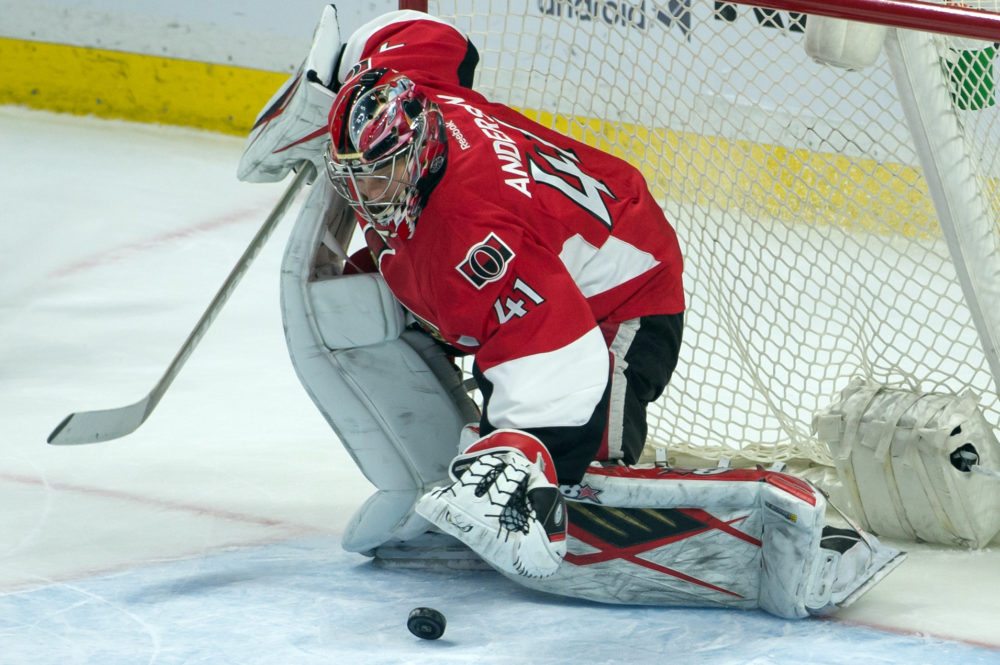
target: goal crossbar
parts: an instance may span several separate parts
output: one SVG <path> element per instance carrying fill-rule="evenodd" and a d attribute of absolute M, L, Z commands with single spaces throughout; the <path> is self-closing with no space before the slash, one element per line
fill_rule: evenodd
<path fill-rule="evenodd" d="M 747 5 L 764 9 L 793 11 L 813 15 L 866 22 L 901 28 L 995 41 L 1000 41 L 1000 14 L 955 4 L 938 4 L 913 0 L 839 0 L 835 3 L 819 0 L 732 0 L 733 4 Z"/>

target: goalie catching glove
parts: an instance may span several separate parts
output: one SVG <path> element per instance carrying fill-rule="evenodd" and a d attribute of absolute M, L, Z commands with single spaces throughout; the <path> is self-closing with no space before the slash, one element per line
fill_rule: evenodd
<path fill-rule="evenodd" d="M 312 161 L 320 174 L 325 169 L 324 150 L 328 140 L 328 115 L 340 84 L 336 75 L 343 47 L 341 42 L 336 10 L 331 4 L 324 9 L 320 22 L 315 30 L 309 54 L 298 70 L 278 91 L 265 106 L 256 119 L 237 170 L 237 179 L 247 182 L 276 182 L 281 180 L 304 160 Z"/>
<path fill-rule="evenodd" d="M 450 472 L 453 484 L 430 491 L 417 502 L 416 511 L 448 534 L 462 541 L 489 563 L 504 572 L 530 577 L 546 577 L 555 573 L 566 551 L 566 510 L 551 456 L 541 441 L 531 435 L 515 430 L 498 430 L 478 440 L 452 461 Z"/>

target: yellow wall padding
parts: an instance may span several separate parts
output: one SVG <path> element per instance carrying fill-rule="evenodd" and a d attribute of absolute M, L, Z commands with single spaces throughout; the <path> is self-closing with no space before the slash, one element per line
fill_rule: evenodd
<path fill-rule="evenodd" d="M 60 112 L 187 126 L 245 136 L 262 107 L 287 78 L 288 74 L 160 57 L 47 43 L 0 38 L 0 104 L 14 104 Z"/>

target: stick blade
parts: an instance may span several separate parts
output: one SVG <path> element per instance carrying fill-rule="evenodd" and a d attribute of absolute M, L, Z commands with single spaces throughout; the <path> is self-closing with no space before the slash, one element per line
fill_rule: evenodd
<path fill-rule="evenodd" d="M 149 397 L 129 406 L 112 409 L 73 413 L 66 417 L 52 432 L 46 442 L 52 445 L 74 445 L 106 441 L 124 436 L 136 430 L 145 420 L 149 412 Z"/>

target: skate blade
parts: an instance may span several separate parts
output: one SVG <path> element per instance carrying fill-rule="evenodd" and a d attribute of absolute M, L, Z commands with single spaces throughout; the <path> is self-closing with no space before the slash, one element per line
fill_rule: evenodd
<path fill-rule="evenodd" d="M 413 539 L 401 542 L 395 541 L 381 545 L 368 554 L 372 557 L 372 565 L 382 568 L 440 570 L 493 570 L 490 566 L 468 547 L 453 537 L 439 533 L 425 533 Z"/>
<path fill-rule="evenodd" d="M 876 585 L 904 561 L 908 556 L 906 552 L 900 552 L 890 559 L 877 571 L 863 583 L 837 603 L 829 606 L 828 611 L 838 610 L 848 607 L 865 594 Z"/>

